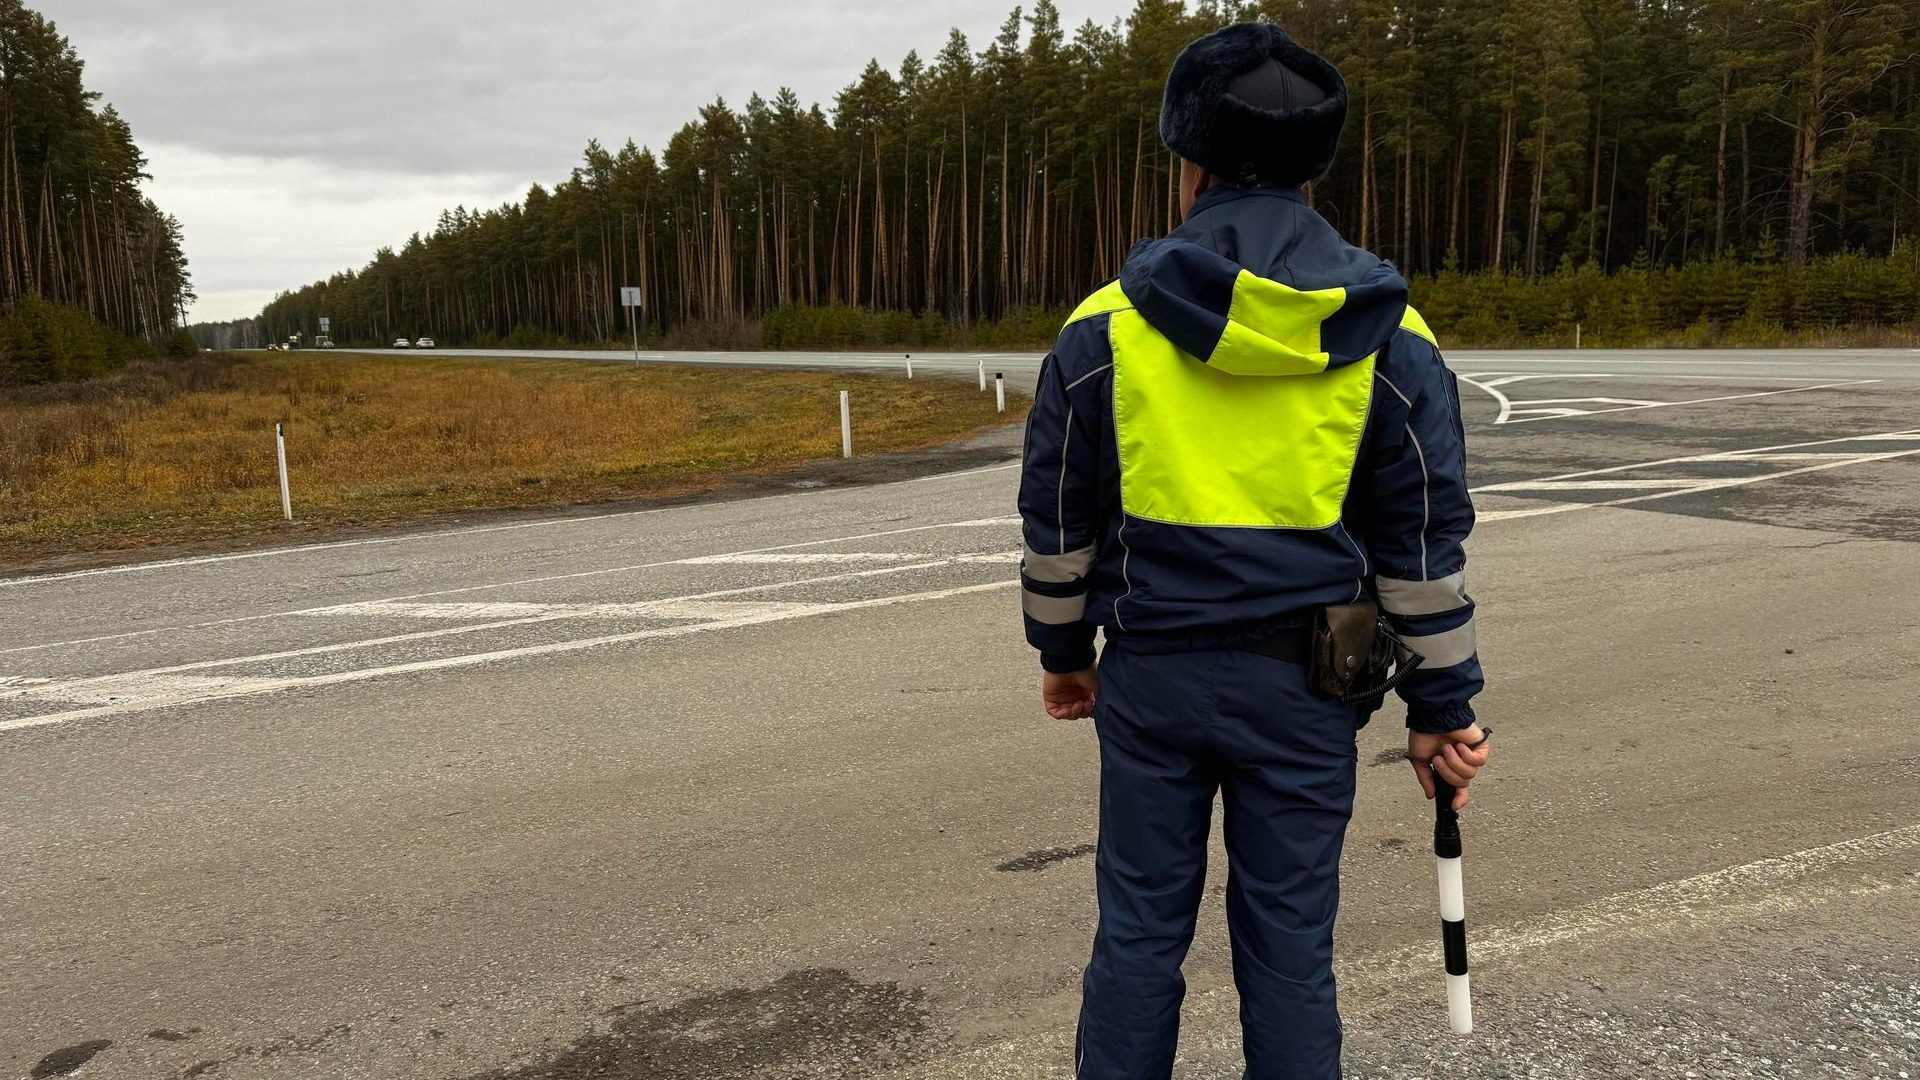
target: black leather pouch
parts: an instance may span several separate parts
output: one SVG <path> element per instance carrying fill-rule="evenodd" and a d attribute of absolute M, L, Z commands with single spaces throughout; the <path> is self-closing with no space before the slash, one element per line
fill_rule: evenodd
<path fill-rule="evenodd" d="M 1308 668 L 1309 686 L 1318 695 L 1328 698 L 1345 698 L 1358 687 L 1366 686 L 1378 642 L 1380 617 L 1377 602 L 1366 602 L 1326 607 L 1315 614 Z"/>

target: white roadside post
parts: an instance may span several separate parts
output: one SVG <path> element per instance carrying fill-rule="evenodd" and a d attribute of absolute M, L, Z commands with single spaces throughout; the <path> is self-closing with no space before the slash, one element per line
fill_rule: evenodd
<path fill-rule="evenodd" d="M 640 364 L 640 353 L 637 329 L 637 316 L 640 306 L 640 289 L 636 287 L 621 287 L 621 295 L 622 305 L 628 309 L 633 338 L 634 363 Z"/>
<path fill-rule="evenodd" d="M 986 382 L 986 377 L 984 369 L 984 360 L 978 361 L 979 389 L 983 392 L 987 389 Z"/>
<path fill-rule="evenodd" d="M 1577 321 L 1576 328 L 1575 349 L 1578 350 L 1581 348 L 1582 333 L 1582 324 Z"/>
<path fill-rule="evenodd" d="M 906 375 L 909 380 L 913 380 L 913 368 L 912 359 L 910 354 L 906 354 Z"/>
<path fill-rule="evenodd" d="M 276 422 L 276 448 L 279 480 L 284 519 L 290 522 L 293 520 L 283 425 Z"/>
<path fill-rule="evenodd" d="M 843 458 L 851 459 L 853 455 L 850 416 L 849 391 L 841 391 L 839 395 Z"/>
<path fill-rule="evenodd" d="M 1003 373 L 996 373 L 995 379 L 997 411 L 1003 414 L 1006 410 L 1006 401 L 1005 378 Z"/>

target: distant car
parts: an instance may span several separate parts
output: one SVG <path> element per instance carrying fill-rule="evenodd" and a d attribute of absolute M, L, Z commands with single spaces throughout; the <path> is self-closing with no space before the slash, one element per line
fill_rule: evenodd
<path fill-rule="evenodd" d="M 276 343 L 269 343 L 266 347 L 267 351 L 280 351 L 280 346 Z"/>
<path fill-rule="evenodd" d="M 330 349 L 335 348 L 335 343 L 329 338 L 323 337 L 315 340 L 315 347 L 322 349 Z"/>
<path fill-rule="evenodd" d="M 411 347 L 410 341 L 403 337 L 394 339 L 392 347 L 398 349 L 406 349 Z"/>
<path fill-rule="evenodd" d="M 423 336 L 418 339 L 414 344 L 414 348 L 425 349 L 431 349 L 436 347 L 436 343 L 432 338 Z"/>

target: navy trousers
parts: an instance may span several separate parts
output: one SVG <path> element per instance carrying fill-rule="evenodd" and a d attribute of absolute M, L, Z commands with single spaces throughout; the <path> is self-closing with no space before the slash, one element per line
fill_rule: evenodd
<path fill-rule="evenodd" d="M 1341 1032 L 1331 963 L 1340 856 L 1355 794 L 1356 711 L 1319 698 L 1307 689 L 1304 668 L 1237 650 L 1159 655 L 1109 646 L 1102 661 L 1096 722 L 1102 759 L 1097 878 L 1100 919 L 1084 988 L 1076 1051 L 1076 1080 L 1166 1080 L 1171 1075 L 1185 983 L 1181 973 L 1203 894 L 1212 806 L 1219 793 L 1228 858 L 1227 909 L 1235 981 L 1239 992 L 1247 1080 L 1339 1080 Z"/>

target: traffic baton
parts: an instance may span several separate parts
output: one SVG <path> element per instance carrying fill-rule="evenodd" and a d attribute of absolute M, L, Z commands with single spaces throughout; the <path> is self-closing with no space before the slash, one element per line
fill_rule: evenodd
<path fill-rule="evenodd" d="M 1472 1005 L 1469 979 L 1462 866 L 1462 842 L 1458 813 L 1451 807 L 1457 790 L 1434 770 L 1436 818 L 1434 832 L 1434 852 L 1436 859 L 1449 1021 L 1452 1031 L 1462 1036 L 1472 1032 Z"/>

